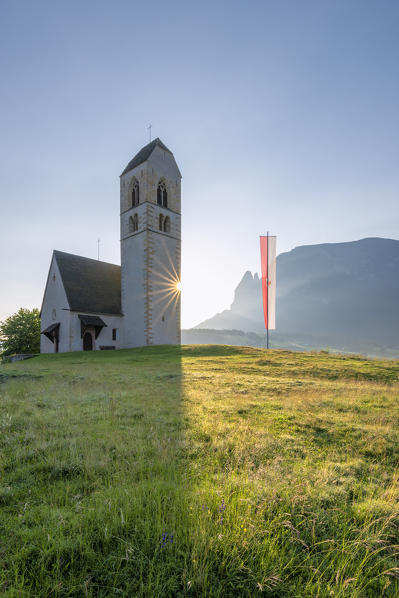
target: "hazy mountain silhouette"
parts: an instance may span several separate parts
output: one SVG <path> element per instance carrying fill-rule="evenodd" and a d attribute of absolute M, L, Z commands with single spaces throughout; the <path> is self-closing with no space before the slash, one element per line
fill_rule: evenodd
<path fill-rule="evenodd" d="M 379 238 L 368 238 L 357 241 L 344 243 L 311 245 L 298 247 L 277 257 L 277 324 L 276 333 L 289 337 L 312 337 L 313 344 L 318 337 L 324 346 L 328 343 L 335 346 L 361 346 L 399 347 L 399 241 Z M 264 330 L 262 310 L 261 285 L 258 275 L 247 271 L 235 291 L 234 298 L 231 308 L 200 324 L 195 328 L 220 330 L 233 329 L 249 332 L 260 332 Z"/>

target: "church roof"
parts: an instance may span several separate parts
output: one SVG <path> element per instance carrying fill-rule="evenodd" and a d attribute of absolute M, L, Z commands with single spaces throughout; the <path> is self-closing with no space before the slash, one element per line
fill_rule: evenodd
<path fill-rule="evenodd" d="M 164 150 L 169 152 L 173 157 L 173 154 L 163 143 L 158 137 L 151 142 L 142 148 L 134 157 L 129 163 L 122 173 L 121 176 L 133 169 L 144 162 L 148 159 L 155 148 L 157 146 Z"/>
<path fill-rule="evenodd" d="M 55 250 L 54 254 L 60 273 L 71 311 L 79 311 L 92 313 L 121 315 L 121 270 L 120 266 L 92 259 Z"/>

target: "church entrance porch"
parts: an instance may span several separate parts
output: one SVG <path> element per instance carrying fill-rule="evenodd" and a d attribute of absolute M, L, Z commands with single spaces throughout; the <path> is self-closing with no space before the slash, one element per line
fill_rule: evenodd
<path fill-rule="evenodd" d="M 60 323 L 58 322 L 51 325 L 43 331 L 40 333 L 45 335 L 54 345 L 54 352 L 58 354 L 59 348 L 59 337 Z"/>
<path fill-rule="evenodd" d="M 86 351 L 92 351 L 93 349 L 93 338 L 91 333 L 89 332 L 85 332 L 83 336 L 83 350 Z"/>
<path fill-rule="evenodd" d="M 83 347 L 83 351 L 91 351 L 95 349 L 95 339 L 97 339 L 102 329 L 107 326 L 103 320 L 99 317 L 95 316 L 79 314 L 78 317 L 80 321 L 81 325 L 81 335 Z"/>

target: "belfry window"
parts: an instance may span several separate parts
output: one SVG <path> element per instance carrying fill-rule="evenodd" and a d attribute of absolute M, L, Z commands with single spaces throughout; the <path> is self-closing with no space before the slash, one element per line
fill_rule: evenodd
<path fill-rule="evenodd" d="M 162 181 L 158 184 L 157 193 L 157 204 L 163 207 L 167 207 L 167 191 L 165 183 Z"/>
<path fill-rule="evenodd" d="M 170 233 L 170 220 L 169 216 L 167 216 L 164 221 L 164 229 L 163 227 L 164 232 L 169 233 Z"/>
<path fill-rule="evenodd" d="M 131 207 L 134 207 L 138 205 L 139 203 L 139 184 L 137 180 L 134 181 L 136 182 L 134 182 L 131 194 Z"/>

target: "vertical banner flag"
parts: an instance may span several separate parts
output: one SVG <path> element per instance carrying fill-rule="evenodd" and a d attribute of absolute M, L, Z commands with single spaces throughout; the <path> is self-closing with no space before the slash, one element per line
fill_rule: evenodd
<path fill-rule="evenodd" d="M 260 239 L 261 261 L 261 273 L 262 287 L 263 303 L 265 327 L 268 330 L 275 329 L 276 285 L 276 236 L 261 236 Z"/>

